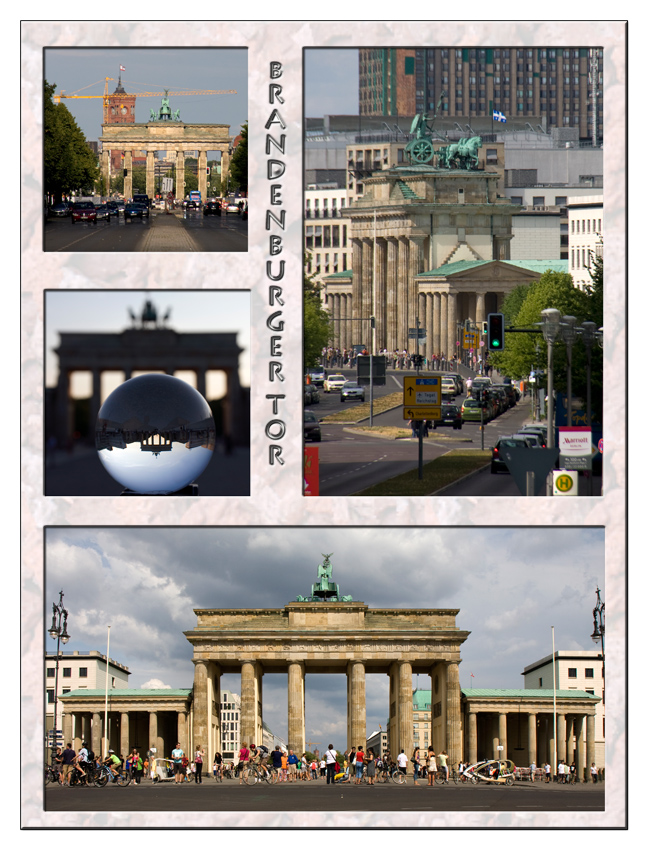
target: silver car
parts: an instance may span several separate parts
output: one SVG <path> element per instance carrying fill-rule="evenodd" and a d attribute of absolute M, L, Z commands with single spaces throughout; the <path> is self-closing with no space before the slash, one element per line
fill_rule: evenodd
<path fill-rule="evenodd" d="M 346 381 L 341 389 L 341 394 L 340 401 L 342 402 L 353 399 L 358 399 L 364 402 L 365 398 L 365 388 L 356 382 L 352 381 Z"/>

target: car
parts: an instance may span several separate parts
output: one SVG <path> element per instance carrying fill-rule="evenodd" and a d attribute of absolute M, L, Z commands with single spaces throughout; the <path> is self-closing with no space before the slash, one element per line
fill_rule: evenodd
<path fill-rule="evenodd" d="M 320 402 L 320 395 L 318 389 L 314 384 L 311 383 L 307 385 L 310 389 L 311 399 L 311 404 L 316 404 Z"/>
<path fill-rule="evenodd" d="M 342 402 L 353 399 L 358 399 L 364 402 L 365 398 L 365 387 L 354 381 L 346 381 L 341 389 L 340 396 L 340 401 Z"/>
<path fill-rule="evenodd" d="M 531 448 L 543 448 L 546 446 L 542 443 L 546 443 L 541 435 L 533 433 L 527 432 L 525 433 L 517 433 L 512 436 L 523 436 Z"/>
<path fill-rule="evenodd" d="M 134 203 L 125 204 L 124 215 L 125 220 L 131 220 L 134 218 L 142 218 L 140 219 L 148 218 L 149 214 L 148 208 L 143 206 L 142 204 Z"/>
<path fill-rule="evenodd" d="M 456 383 L 452 380 L 443 378 L 441 384 L 441 388 L 442 396 L 447 397 L 453 399 L 459 392 Z"/>
<path fill-rule="evenodd" d="M 98 205 L 95 205 L 97 221 L 110 221 L 111 215 L 115 214 L 113 210 L 106 204 L 102 204 Z"/>
<path fill-rule="evenodd" d="M 213 200 L 207 200 L 203 206 L 203 215 L 214 214 L 220 216 L 221 214 L 221 205 L 219 201 Z"/>
<path fill-rule="evenodd" d="M 231 201 L 226 204 L 225 208 L 226 214 L 232 213 L 236 213 L 236 214 L 240 213 L 240 209 L 237 203 Z"/>
<path fill-rule="evenodd" d="M 523 435 L 501 436 L 491 451 L 491 474 L 496 474 L 500 471 L 509 472 L 507 465 L 502 456 L 502 451 L 507 447 L 514 448 L 518 447 L 525 448 L 531 448 L 530 441 Z"/>
<path fill-rule="evenodd" d="M 313 412 L 306 410 L 304 412 L 304 439 L 320 442 L 322 438 L 321 429 L 319 421 Z"/>
<path fill-rule="evenodd" d="M 61 202 L 63 203 L 56 204 L 51 207 L 49 211 L 50 215 L 57 217 L 66 217 L 70 215 L 71 211 L 71 204 L 67 202 Z"/>
<path fill-rule="evenodd" d="M 442 383 L 442 387 L 452 385 L 454 388 L 453 395 L 460 395 L 464 390 L 463 382 L 459 375 L 453 374 L 442 374 L 441 377 Z M 445 394 L 445 389 L 441 391 Z"/>
<path fill-rule="evenodd" d="M 334 391 L 341 390 L 347 379 L 341 374 L 331 374 L 325 380 L 323 386 L 325 394 Z"/>
<path fill-rule="evenodd" d="M 545 448 L 547 444 L 547 427 L 537 424 L 531 424 L 529 425 L 524 425 L 517 433 L 532 436 L 537 436 L 539 439 L 541 447 Z"/>
<path fill-rule="evenodd" d="M 184 207 L 187 211 L 192 210 L 200 210 L 201 206 L 199 201 L 189 199 L 182 203 Z"/>
<path fill-rule="evenodd" d="M 309 370 L 308 375 L 311 384 L 318 386 L 323 386 L 326 377 L 324 369 L 320 368 L 317 368 Z"/>
<path fill-rule="evenodd" d="M 493 418 L 492 413 L 492 405 L 486 400 L 481 401 L 472 397 L 467 397 L 462 404 L 461 412 L 462 420 L 466 422 L 470 421 L 475 422 L 482 422 L 482 410 L 483 412 L 483 421 L 486 422 Z"/>
<path fill-rule="evenodd" d="M 473 393 L 479 389 L 486 389 L 490 387 L 492 383 L 490 378 L 482 376 L 477 376 L 472 381 L 471 392 Z"/>
<path fill-rule="evenodd" d="M 434 429 L 444 426 L 452 426 L 453 428 L 458 430 L 462 428 L 463 422 L 461 409 L 455 404 L 442 402 L 441 409 L 441 419 L 437 420 L 432 420 L 432 428 Z"/>
<path fill-rule="evenodd" d="M 96 224 L 97 216 L 95 205 L 90 202 L 77 202 L 72 205 L 71 216 L 72 223 L 80 221 L 89 221 Z"/>
<path fill-rule="evenodd" d="M 138 203 L 144 205 L 148 210 L 151 205 L 150 197 L 146 194 L 138 193 L 133 195 L 132 200 L 133 203 Z"/>
<path fill-rule="evenodd" d="M 111 215 L 119 216 L 120 210 L 120 206 L 119 202 L 115 201 L 107 201 L 105 206 L 109 208 L 111 212 Z M 123 212 L 123 203 L 121 206 L 121 212 Z"/>

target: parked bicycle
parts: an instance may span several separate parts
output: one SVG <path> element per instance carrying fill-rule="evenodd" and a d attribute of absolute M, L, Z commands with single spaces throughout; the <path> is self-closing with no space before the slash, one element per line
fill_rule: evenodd
<path fill-rule="evenodd" d="M 56 766 L 45 765 L 44 772 L 44 777 L 45 785 L 49 784 L 50 782 L 61 785 L 62 783 L 61 773 Z"/>

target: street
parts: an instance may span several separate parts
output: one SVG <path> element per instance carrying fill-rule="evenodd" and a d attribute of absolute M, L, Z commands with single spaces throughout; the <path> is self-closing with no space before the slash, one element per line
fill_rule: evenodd
<path fill-rule="evenodd" d="M 575 812 L 602 812 L 605 808 L 605 792 L 603 783 L 569 785 L 517 782 L 512 787 L 464 784 L 429 787 L 425 784 L 414 786 L 410 775 L 406 785 L 382 784 L 357 786 L 348 784 L 327 786 L 323 779 L 309 782 L 282 783 L 272 786 L 265 783 L 251 787 L 241 786 L 234 780 L 218 783 L 206 777 L 202 785 L 187 783 L 177 786 L 172 782 L 154 784 L 144 779 L 140 785 L 72 788 L 49 785 L 45 788 L 45 808 L 47 812 L 81 811 L 126 812 L 135 811 L 272 812 L 354 812 L 359 811 L 420 813 L 450 811 L 461 813 L 488 812 L 533 812 L 552 811 Z"/>
<path fill-rule="evenodd" d="M 161 210 L 151 209 L 149 218 L 125 220 L 123 214 L 106 221 L 72 223 L 70 218 L 49 218 L 44 224 L 44 251 L 57 252 L 247 252 L 248 222 L 237 215 L 205 215 L 200 211 L 187 211 L 178 210 L 168 214 Z"/>

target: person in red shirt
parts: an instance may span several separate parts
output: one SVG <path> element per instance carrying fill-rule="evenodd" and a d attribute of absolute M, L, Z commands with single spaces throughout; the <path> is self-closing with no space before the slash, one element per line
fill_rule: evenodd
<path fill-rule="evenodd" d="M 359 746 L 356 754 L 355 763 L 356 776 L 355 783 L 357 785 L 361 784 L 363 774 L 364 764 L 364 759 L 365 755 L 362 746 Z"/>

